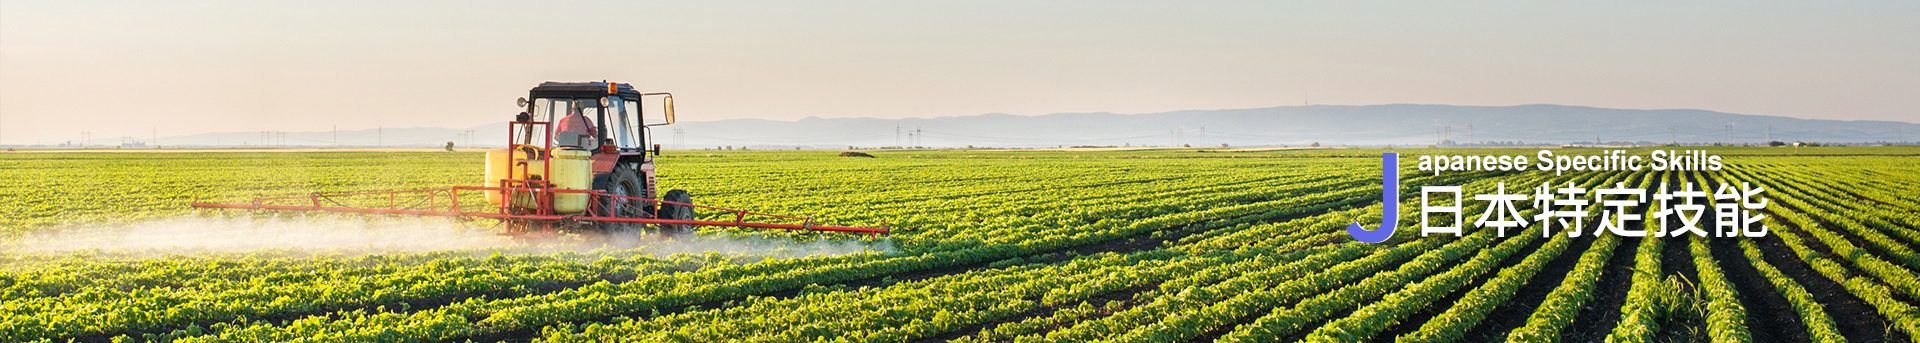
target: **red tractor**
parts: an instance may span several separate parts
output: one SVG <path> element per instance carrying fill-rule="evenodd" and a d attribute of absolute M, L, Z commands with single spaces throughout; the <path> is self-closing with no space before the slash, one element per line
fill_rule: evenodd
<path fill-rule="evenodd" d="M 246 204 L 193 203 L 193 207 L 451 216 L 502 220 L 505 227 L 503 234 L 517 236 L 549 236 L 573 232 L 623 233 L 639 231 L 649 224 L 663 232 L 683 232 L 700 225 L 885 234 L 889 229 L 816 225 L 810 218 L 765 214 L 693 204 L 690 193 L 677 189 L 660 194 L 655 179 L 655 159 L 661 152 L 659 143 L 649 145 L 653 138 L 650 127 L 674 123 L 673 101 L 670 93 L 641 93 L 628 84 L 604 82 L 545 82 L 531 89 L 528 97 L 516 101 L 523 110 L 509 123 L 507 148 L 487 151 L 483 185 L 411 190 L 257 198 Z M 661 104 L 660 120 L 648 123 L 641 107 L 647 97 L 659 97 Z M 727 220 L 698 220 L 698 208 L 734 214 Z M 485 203 L 462 202 L 462 194 L 484 193 Z M 748 217 L 785 219 L 796 223 L 747 222 Z"/>

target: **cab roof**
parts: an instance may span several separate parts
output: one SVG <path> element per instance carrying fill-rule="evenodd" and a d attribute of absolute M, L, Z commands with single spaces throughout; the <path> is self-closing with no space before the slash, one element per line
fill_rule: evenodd
<path fill-rule="evenodd" d="M 593 82 L 561 82 L 549 81 L 540 84 L 529 91 L 529 98 L 597 98 L 611 94 L 616 94 L 624 99 L 638 101 L 641 94 L 628 83 L 615 83 L 603 81 Z M 610 93 L 608 84 L 614 85 Z"/>

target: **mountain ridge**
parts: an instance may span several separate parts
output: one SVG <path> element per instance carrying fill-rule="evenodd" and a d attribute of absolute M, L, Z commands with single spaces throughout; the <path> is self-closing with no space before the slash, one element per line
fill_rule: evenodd
<path fill-rule="evenodd" d="M 1738 114 L 1696 109 L 1626 109 L 1544 104 L 1505 106 L 1471 106 L 1416 104 L 1387 104 L 1379 105 L 1315 105 L 1233 109 L 1189 110 L 1149 113 L 1075 112 L 1028 115 L 999 113 L 902 119 L 809 117 L 788 121 L 750 118 L 709 121 L 689 121 L 653 128 L 658 142 L 674 149 L 729 146 L 830 148 L 895 146 L 1036 148 L 1064 146 L 1228 146 L 1377 145 L 1415 146 L 1461 144 L 1488 145 L 1533 145 L 1586 144 L 1616 144 L 1703 143 L 1762 144 L 1768 141 L 1849 142 L 1867 143 L 1911 141 L 1920 136 L 1920 124 L 1899 121 L 1804 119 L 1781 116 Z M 504 122 L 467 128 L 392 128 L 338 132 L 288 132 L 278 139 L 270 134 L 265 137 L 284 146 L 440 146 L 451 140 L 458 146 L 498 146 L 496 133 L 506 131 Z M 256 147 L 260 132 L 211 133 L 160 138 L 162 145 L 231 145 L 243 140 Z"/>

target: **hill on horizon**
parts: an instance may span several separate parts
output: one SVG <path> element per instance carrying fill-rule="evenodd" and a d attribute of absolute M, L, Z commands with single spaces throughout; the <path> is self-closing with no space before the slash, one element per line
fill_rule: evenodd
<path fill-rule="evenodd" d="M 746 119 L 684 122 L 653 128 L 657 141 L 671 149 L 731 146 L 828 149 L 909 145 L 932 147 L 987 147 L 1032 148 L 1064 146 L 1252 146 L 1355 145 L 1370 146 L 1594 144 L 1623 144 L 1704 143 L 1763 144 L 1768 141 L 1839 143 L 1913 142 L 1920 137 L 1920 124 L 1906 122 L 1821 120 L 1683 109 L 1641 110 L 1554 105 L 1476 106 L 1396 104 L 1355 106 L 1323 105 L 1214 110 L 1194 110 L 1139 114 L 1091 113 L 1062 113 L 1028 116 L 993 113 L 982 115 L 900 119 L 811 117 L 793 121 Z M 161 145 L 188 146 L 256 146 L 261 138 L 282 146 L 440 146 L 451 140 L 459 146 L 500 146 L 498 133 L 506 130 L 503 122 L 468 128 L 388 128 L 335 132 L 239 133 L 212 133 L 160 138 Z M 696 113 L 682 109 L 683 119 Z"/>

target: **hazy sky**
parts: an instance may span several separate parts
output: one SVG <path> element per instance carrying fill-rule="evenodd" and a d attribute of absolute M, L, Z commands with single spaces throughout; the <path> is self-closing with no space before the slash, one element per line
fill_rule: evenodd
<path fill-rule="evenodd" d="M 299 131 L 385 127 L 464 127 L 505 121 L 518 111 L 511 104 L 530 87 L 545 80 L 609 80 L 634 83 L 647 91 L 674 91 L 681 120 L 828 117 L 924 117 L 1002 113 L 1033 115 L 1061 112 L 1145 113 L 1175 110 L 1268 107 L 1303 103 L 1355 105 L 1405 103 L 1503 106 L 1542 103 L 1642 109 L 1686 108 L 1822 119 L 1920 120 L 1920 1 L 1753 2 L 1608 1 L 1574 5 L 1529 1 L 1495 2 L 1055 2 L 703 2 L 681 3 L 488 1 L 158 2 L 9 0 L 0 3 L 0 143 L 58 142 L 90 130 L 98 143 L 120 136 L 174 135 L 218 131 Z"/>

